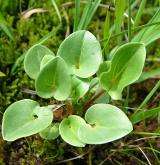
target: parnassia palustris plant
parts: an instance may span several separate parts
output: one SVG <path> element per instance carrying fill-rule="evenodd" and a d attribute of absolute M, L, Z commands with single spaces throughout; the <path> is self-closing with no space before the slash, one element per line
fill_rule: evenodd
<path fill-rule="evenodd" d="M 67 102 L 79 105 L 83 99 L 87 98 L 92 92 L 91 88 L 96 85 L 98 85 L 98 89 L 102 88 L 103 92 L 105 91 L 110 95 L 112 99 L 121 99 L 123 89 L 127 86 L 136 81 L 141 75 L 145 60 L 146 53 L 144 44 L 136 42 L 133 42 L 123 45 L 116 50 L 111 61 L 103 61 L 101 47 L 99 42 L 91 32 L 82 30 L 71 33 L 61 44 L 56 55 L 50 50 L 44 46 L 40 45 L 36 45 L 30 48 L 25 55 L 24 66 L 26 73 L 35 80 L 35 87 L 37 95 L 46 99 L 53 99 L 57 100 L 57 105 L 40 106 L 36 101 L 26 99 L 15 102 L 7 108 L 3 116 L 2 131 L 3 138 L 8 141 L 13 141 L 20 138 L 25 137 L 39 133 L 42 138 L 52 140 L 56 138 L 60 135 L 64 141 L 74 146 L 83 147 L 87 144 L 101 144 L 110 142 L 118 139 L 130 133 L 133 129 L 130 121 L 124 112 L 115 106 L 102 103 L 91 105 L 87 108 L 82 108 L 83 106 L 76 110 L 77 106 L 73 106 L 69 113 L 62 114 L 60 106 L 67 106 Z M 60 112 L 61 116 L 60 120 L 54 120 L 55 113 L 57 113 Z M 84 110 L 86 110 L 84 119 L 83 119 Z M 96 78 L 95 84 L 92 84 Z"/>

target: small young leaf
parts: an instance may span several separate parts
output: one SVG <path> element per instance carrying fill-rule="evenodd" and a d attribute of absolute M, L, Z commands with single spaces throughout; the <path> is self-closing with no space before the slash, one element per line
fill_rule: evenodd
<path fill-rule="evenodd" d="M 31 78 L 36 79 L 40 71 L 40 65 L 41 61 L 45 55 L 52 55 L 53 57 L 55 56 L 53 52 L 46 47 L 41 45 L 35 45 L 33 46 L 29 49 L 25 55 L 24 63 L 24 67 L 25 71 Z"/>
<path fill-rule="evenodd" d="M 40 97 L 44 98 L 48 98 L 53 97 L 58 100 L 64 100 L 68 98 L 70 94 L 71 90 L 71 78 L 68 72 L 68 68 L 66 64 L 62 58 L 60 57 L 56 57 L 53 59 L 45 65 L 40 72 L 35 82 L 35 85 L 37 93 Z"/>
<path fill-rule="evenodd" d="M 40 65 L 40 70 L 50 61 L 55 57 L 52 55 L 45 55 L 42 59 Z"/>
<path fill-rule="evenodd" d="M 56 123 L 52 125 L 51 125 L 43 130 L 42 131 L 41 133 L 40 131 L 40 136 L 44 139 L 48 140 L 52 140 L 56 139 L 59 135 L 59 125 L 60 124 Z"/>
<path fill-rule="evenodd" d="M 105 61 L 100 65 L 99 69 L 96 74 L 98 75 L 96 76 L 99 76 L 103 73 L 109 71 L 109 70 L 111 66 L 111 61 Z"/>
<path fill-rule="evenodd" d="M 109 72 L 103 73 L 100 77 L 100 84 L 109 94 L 113 99 L 118 100 L 116 99 L 121 99 L 121 95 L 123 88 L 136 81 L 140 76 L 141 75 L 145 60 L 146 54 L 146 52 L 144 44 L 138 43 L 128 43 L 124 45 L 120 47 L 119 47 L 115 53 L 111 62 L 111 67 L 109 71 L 107 70 Z"/>
<path fill-rule="evenodd" d="M 90 32 L 83 30 L 81 30 L 73 33 L 64 40 L 60 46 L 57 53 L 58 55 L 59 56 L 63 58 L 68 65 L 70 69 L 71 73 L 76 75 L 79 77 L 83 78 L 87 78 L 95 74 L 97 71 L 102 61 L 102 54 L 100 45 L 96 38 Z"/>
<path fill-rule="evenodd" d="M 72 79 L 72 88 L 73 98 L 77 100 L 83 97 L 87 92 L 89 90 L 90 82 L 88 79 L 81 79 L 75 76 L 73 76 Z"/>
<path fill-rule="evenodd" d="M 81 126 L 80 127 L 78 131 L 78 136 L 81 141 L 87 144 L 101 144 L 110 142 L 118 139 L 121 138 L 131 132 L 133 128 L 131 123 L 123 111 L 116 107 L 108 104 L 96 104 L 94 105 L 88 109 L 85 115 L 85 120 L 90 124 L 85 124 Z"/>
<path fill-rule="evenodd" d="M 3 139 L 9 141 L 13 141 L 20 138 L 29 136 L 37 133 L 41 131 L 50 125 L 53 119 L 53 114 L 51 110 L 47 107 L 40 107 L 38 102 L 28 99 L 23 99 L 25 100 L 21 100 L 14 103 L 8 107 L 4 114 L 2 122 L 2 133 Z"/>
<path fill-rule="evenodd" d="M 60 134 L 63 140 L 70 144 L 71 145 L 79 147 L 84 147 L 85 145 L 85 143 L 81 142 L 78 138 L 78 130 L 81 125 L 85 124 L 85 122 L 81 117 L 74 115 L 72 115 L 67 118 L 63 119 L 61 123 L 60 124 L 59 128 Z"/>

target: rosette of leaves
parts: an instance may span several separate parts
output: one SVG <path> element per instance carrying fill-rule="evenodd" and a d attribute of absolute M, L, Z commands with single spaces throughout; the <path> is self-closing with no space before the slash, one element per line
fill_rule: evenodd
<path fill-rule="evenodd" d="M 24 65 L 25 70 L 28 75 L 35 80 L 35 86 L 37 94 L 41 97 L 46 99 L 52 97 L 59 101 L 64 101 L 71 97 L 76 100 L 80 99 L 86 94 L 89 89 L 92 76 L 97 73 L 98 77 L 97 82 L 103 88 L 104 88 L 113 99 L 120 99 L 123 88 L 137 80 L 141 74 L 144 64 L 146 53 L 144 44 L 138 43 L 133 43 L 125 44 L 117 49 L 113 56 L 112 60 L 109 62 L 102 62 L 102 54 L 100 45 L 94 36 L 94 35 L 89 32 L 84 30 L 80 30 L 69 35 L 62 43 L 59 48 L 56 57 L 53 52 L 44 46 L 40 45 L 35 45 L 29 49 L 25 56 Z M 96 104 L 87 109 L 84 120 L 81 116 L 73 115 L 65 116 L 59 124 L 53 122 L 53 106 L 41 106 L 35 101 L 28 99 L 24 99 L 14 103 L 8 107 L 4 114 L 2 124 L 2 135 L 5 140 L 9 141 L 13 141 L 17 139 L 39 133 L 42 138 L 52 140 L 56 138 L 60 135 L 64 141 L 74 146 L 83 147 L 87 144 L 101 144 L 110 142 L 118 139 L 126 135 L 132 131 L 132 125 L 128 118 L 123 111 L 116 107 L 109 104 Z"/>

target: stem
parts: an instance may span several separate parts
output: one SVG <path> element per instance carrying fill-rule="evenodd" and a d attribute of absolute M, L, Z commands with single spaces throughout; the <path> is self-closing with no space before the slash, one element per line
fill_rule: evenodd
<path fill-rule="evenodd" d="M 89 101 L 85 103 L 83 107 L 84 110 L 87 110 L 93 102 L 103 94 L 105 93 L 105 90 L 103 88 L 101 91 L 94 96 L 89 100 L 87 100 Z"/>
<path fill-rule="evenodd" d="M 88 165 L 92 165 L 92 153 L 91 146 L 90 144 L 89 149 L 90 151 L 88 155 Z"/>

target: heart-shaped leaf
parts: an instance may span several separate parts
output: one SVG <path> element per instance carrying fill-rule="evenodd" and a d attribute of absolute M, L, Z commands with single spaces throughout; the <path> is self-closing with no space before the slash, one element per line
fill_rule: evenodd
<path fill-rule="evenodd" d="M 72 115 L 67 118 L 63 119 L 61 123 L 60 124 L 59 128 L 60 134 L 63 140 L 68 143 L 74 146 L 80 147 L 84 147 L 85 145 L 85 143 L 81 142 L 78 138 L 78 130 L 81 125 L 85 124 L 85 122 L 81 117 L 74 115 Z"/>
<path fill-rule="evenodd" d="M 52 140 L 56 139 L 59 135 L 59 125 L 60 124 L 56 123 L 52 125 L 51 125 L 43 130 L 44 131 L 40 132 L 40 136 L 44 139 L 48 140 Z"/>
<path fill-rule="evenodd" d="M 53 97 L 58 100 L 64 100 L 68 98 L 70 94 L 71 90 L 71 78 L 68 72 L 68 68 L 66 64 L 63 59 L 59 57 L 56 57 L 53 59 L 44 66 L 46 67 L 43 67 L 38 76 L 35 83 L 37 93 L 40 97 L 44 98 L 48 98 Z"/>
<path fill-rule="evenodd" d="M 131 132 L 133 128 L 131 123 L 123 111 L 116 107 L 108 104 L 96 104 L 94 105 L 88 109 L 85 115 L 85 119 L 88 124 L 83 124 L 83 125 L 79 127 L 78 134 L 79 139 L 83 142 L 87 144 L 101 144 L 113 141 L 118 139 L 126 135 Z"/>
<path fill-rule="evenodd" d="M 33 46 L 29 49 L 25 55 L 24 63 L 24 67 L 25 71 L 31 78 L 36 79 L 40 71 L 40 65 L 41 61 L 45 55 L 52 55 L 53 57 L 55 56 L 53 52 L 46 47 L 41 45 L 35 45 Z"/>
<path fill-rule="evenodd" d="M 41 131 L 50 125 L 53 119 L 53 114 L 50 108 L 46 107 L 41 107 L 38 105 L 40 104 L 35 101 L 28 99 L 23 99 L 25 100 L 21 100 L 14 103 L 8 107 L 4 114 L 2 124 L 2 133 L 3 139 L 9 141 L 13 141 L 20 138 L 29 136 L 37 133 Z"/>
<path fill-rule="evenodd" d="M 106 73 L 102 73 L 100 77 L 100 84 L 109 94 L 113 99 L 121 99 L 121 95 L 123 88 L 136 81 L 140 76 L 142 72 L 145 60 L 146 54 L 146 52 L 144 44 L 138 43 L 128 43 L 124 45 L 120 47 L 119 47 L 115 53 L 111 62 L 111 67 L 109 71 L 108 72 L 108 68 Z"/>
<path fill-rule="evenodd" d="M 57 55 L 63 58 L 68 65 L 70 69 L 71 73 L 77 75 L 78 77 L 85 78 L 89 77 L 95 74 L 97 71 L 102 61 L 102 55 L 101 48 L 99 43 L 96 39 L 94 35 L 89 32 L 84 30 L 80 30 L 80 31 L 75 32 L 70 35 L 63 41 L 58 50 Z"/>
<path fill-rule="evenodd" d="M 90 83 L 89 79 L 85 79 L 79 78 L 75 76 L 73 76 L 72 79 L 72 90 L 73 98 L 77 100 L 83 97 L 87 92 L 89 88 L 90 84 Z"/>

